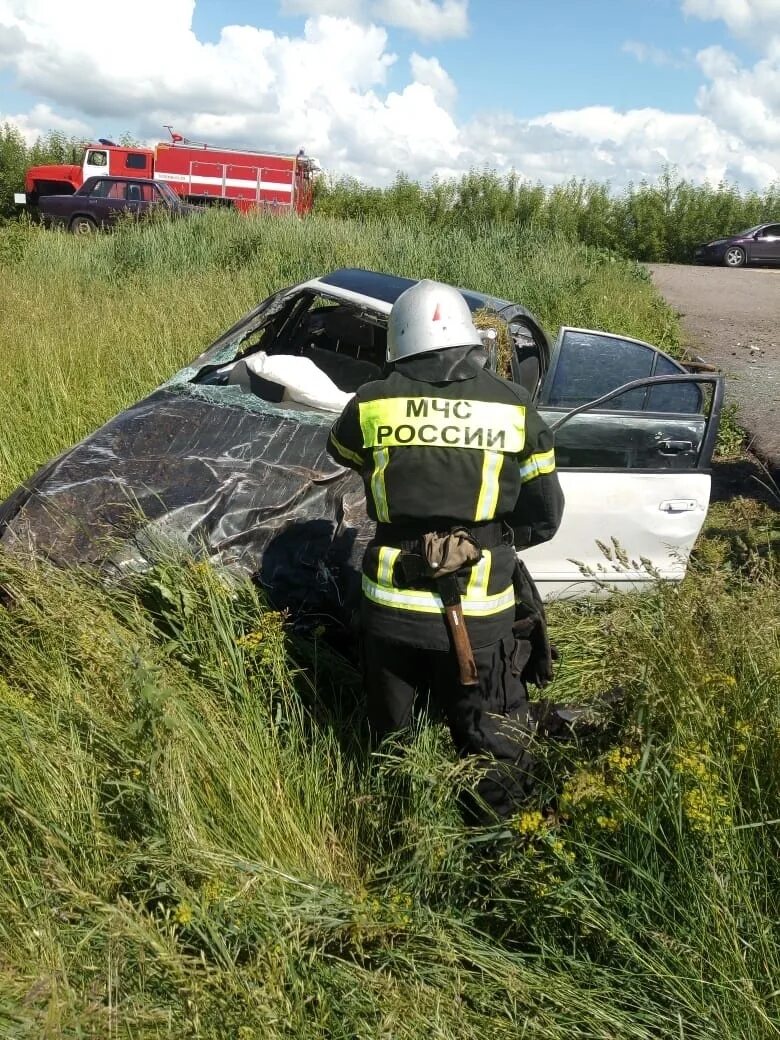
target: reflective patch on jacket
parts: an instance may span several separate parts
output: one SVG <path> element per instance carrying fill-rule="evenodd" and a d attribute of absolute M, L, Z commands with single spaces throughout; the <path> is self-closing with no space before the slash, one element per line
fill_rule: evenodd
<path fill-rule="evenodd" d="M 444 608 L 441 598 L 435 590 L 435 581 L 432 585 L 433 590 L 400 588 L 394 584 L 395 565 L 400 554 L 400 549 L 382 546 L 378 548 L 376 564 L 376 581 L 369 574 L 363 573 L 363 592 L 368 599 L 380 605 L 400 610 L 411 611 L 428 614 L 444 614 Z M 492 556 L 490 550 L 483 550 L 483 557 L 470 571 L 462 597 L 462 608 L 465 617 L 487 617 L 514 608 L 514 588 L 511 584 L 506 588 L 492 593 L 488 591 L 490 583 Z"/>
<path fill-rule="evenodd" d="M 363 562 L 363 626 L 377 636 L 410 645 L 442 650 L 449 650 L 450 640 L 443 604 L 434 588 L 408 588 L 401 577 L 401 568 L 397 566 L 401 549 L 373 544 L 367 548 Z M 506 545 L 483 551 L 482 559 L 459 577 L 463 611 L 472 646 L 483 646 L 510 635 L 515 613 L 515 594 L 512 579 L 516 557 L 512 545 Z"/>
<path fill-rule="evenodd" d="M 365 448 L 383 448 L 403 446 L 459 448 L 495 451 L 520 454 L 525 446 L 525 406 L 472 400 L 429 397 L 394 397 L 359 402 L 359 415 Z"/>

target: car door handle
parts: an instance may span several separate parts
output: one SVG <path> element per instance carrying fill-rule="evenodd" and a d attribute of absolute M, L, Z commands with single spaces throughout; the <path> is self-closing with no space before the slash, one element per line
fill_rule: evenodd
<path fill-rule="evenodd" d="M 659 509 L 667 513 L 678 513 L 694 511 L 697 509 L 699 503 L 695 500 L 669 500 L 659 503 Z"/>
<path fill-rule="evenodd" d="M 693 442 L 685 440 L 676 440 L 669 439 L 658 442 L 658 450 L 661 455 L 675 455 L 693 450 Z"/>

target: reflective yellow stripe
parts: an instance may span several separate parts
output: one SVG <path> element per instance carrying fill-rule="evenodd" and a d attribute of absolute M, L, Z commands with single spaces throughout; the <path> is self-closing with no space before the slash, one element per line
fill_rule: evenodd
<path fill-rule="evenodd" d="M 340 455 L 353 461 L 362 466 L 363 460 L 361 456 L 347 448 L 339 442 L 331 431 L 330 437 L 330 441 L 333 446 Z"/>
<path fill-rule="evenodd" d="M 362 582 L 363 592 L 368 599 L 378 604 L 398 609 L 430 614 L 443 613 L 444 609 L 441 598 L 435 593 L 422 590 L 400 590 L 383 586 L 363 575 Z M 464 615 L 468 617 L 482 617 L 491 616 L 513 608 L 515 602 L 514 589 L 511 585 L 503 592 L 477 599 L 463 597 L 462 606 Z"/>
<path fill-rule="evenodd" d="M 386 494 L 385 479 L 384 473 L 389 462 L 390 454 L 387 448 L 375 448 L 373 453 L 374 469 L 371 479 L 371 491 L 377 515 L 378 522 L 389 522 L 390 518 Z"/>
<path fill-rule="evenodd" d="M 359 403 L 359 414 L 364 446 L 370 448 L 394 446 L 428 446 L 462 448 L 520 453 L 525 445 L 525 418 L 526 410 L 524 406 L 479 401 L 421 397 L 379 399 Z"/>
<path fill-rule="evenodd" d="M 555 459 L 554 448 L 548 451 L 530 456 L 521 466 L 519 471 L 520 475 L 521 483 L 527 482 L 538 476 L 551 473 L 555 471 Z"/>
<path fill-rule="evenodd" d="M 488 587 L 492 562 L 491 554 L 489 550 L 483 550 L 482 557 L 475 566 L 473 566 L 467 587 L 466 597 L 478 599 L 487 597 L 488 593 Z"/>
<path fill-rule="evenodd" d="M 401 550 L 397 548 L 392 548 L 383 546 L 379 548 L 378 567 L 378 583 L 381 585 L 392 587 L 393 583 L 393 569 Z"/>
<path fill-rule="evenodd" d="M 475 521 L 482 521 L 489 520 L 494 517 L 498 503 L 499 491 L 499 480 L 504 458 L 502 452 L 484 451 L 481 486 L 476 508 Z"/>

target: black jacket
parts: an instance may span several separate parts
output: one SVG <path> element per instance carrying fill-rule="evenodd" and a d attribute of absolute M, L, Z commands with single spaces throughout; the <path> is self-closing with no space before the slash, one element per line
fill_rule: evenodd
<path fill-rule="evenodd" d="M 433 531 L 500 520 L 512 527 L 516 546 L 529 546 L 551 539 L 560 524 L 564 500 L 555 470 L 553 438 L 524 389 L 489 372 L 479 364 L 480 349 L 460 348 L 416 356 L 397 364 L 385 378 L 362 386 L 333 425 L 327 448 L 335 460 L 360 472 L 365 484 L 368 516 L 382 523 Z M 397 547 L 374 544 L 368 548 L 363 566 L 363 590 L 369 606 L 365 620 L 376 632 L 404 642 L 446 650 L 448 641 L 441 603 L 432 591 L 402 588 L 397 574 Z M 512 580 L 514 549 L 509 544 L 494 547 L 463 581 L 463 608 L 473 645 L 483 645 L 511 630 L 514 611 Z"/>

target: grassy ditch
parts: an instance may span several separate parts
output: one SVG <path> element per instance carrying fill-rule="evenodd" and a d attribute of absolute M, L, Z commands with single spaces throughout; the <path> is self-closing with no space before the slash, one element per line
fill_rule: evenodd
<path fill-rule="evenodd" d="M 203 564 L 170 559 L 123 589 L 103 587 L 93 576 L 0 557 L 0 1036 L 12 1038 L 391 1038 L 591 1040 L 780 1036 L 778 919 L 780 790 L 775 759 L 780 726 L 779 588 L 769 512 L 745 499 L 718 505 L 686 582 L 637 598 L 554 608 L 551 621 L 562 656 L 552 696 L 584 700 L 617 681 L 627 688 L 627 711 L 609 747 L 547 750 L 561 796 L 554 816 L 532 804 L 506 828 L 472 833 L 460 825 L 455 794 L 472 780 L 437 723 L 422 723 L 407 745 L 367 754 L 358 676 L 321 643 L 299 643 L 251 585 L 234 585 Z M 0 391 L 2 490 L 170 373 L 245 309 L 276 286 L 346 263 L 436 275 L 523 301 L 552 326 L 561 321 L 609 327 L 675 347 L 677 325 L 638 270 L 555 240 L 515 242 L 494 230 L 481 236 L 413 234 L 397 225 L 246 220 L 210 213 L 203 222 L 134 229 L 88 241 L 15 229 L 0 283 L 0 353 L 10 377 Z"/>
<path fill-rule="evenodd" d="M 680 342 L 673 311 L 660 302 L 641 267 L 616 262 L 601 252 L 548 236 L 519 236 L 509 229 L 427 231 L 394 221 L 356 222 L 325 218 L 296 221 L 242 218 L 232 213 L 211 211 L 191 220 L 153 225 L 140 230 L 132 225 L 88 241 L 22 224 L 0 228 L 0 355 L 12 375 L 0 387 L 0 494 L 6 493 L 45 460 L 76 441 L 200 353 L 210 340 L 273 290 L 341 266 L 362 266 L 410 276 L 431 276 L 521 302 L 537 313 L 550 331 L 562 323 L 587 324 L 645 338 L 670 350 Z"/>

